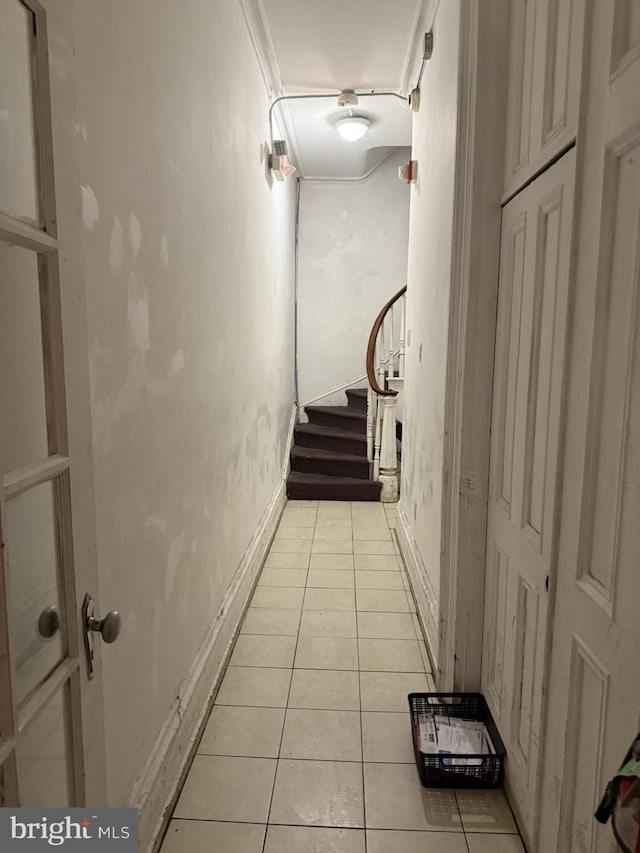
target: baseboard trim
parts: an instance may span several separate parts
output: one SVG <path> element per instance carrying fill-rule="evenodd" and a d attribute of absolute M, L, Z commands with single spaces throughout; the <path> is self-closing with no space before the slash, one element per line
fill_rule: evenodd
<path fill-rule="evenodd" d="M 286 502 L 285 482 L 280 482 L 245 553 L 212 626 L 203 643 L 180 695 L 158 736 L 144 770 L 133 791 L 130 801 L 139 811 L 140 852 L 153 853 L 159 849 L 168 822 L 190 765 L 232 650 L 237 631 L 274 535 Z"/>
<path fill-rule="evenodd" d="M 287 440 L 283 465 L 282 478 L 285 482 L 290 472 L 290 456 L 294 441 L 294 433 L 295 427 L 298 421 L 298 406 L 294 403 L 292 407 Z"/>
<path fill-rule="evenodd" d="M 418 615 L 423 627 L 428 647 L 428 652 L 434 666 L 434 676 L 437 684 L 438 676 L 439 628 L 440 618 L 438 602 L 436 597 L 402 503 L 398 503 L 398 524 L 396 530 L 400 551 L 406 567 L 412 589 Z"/>

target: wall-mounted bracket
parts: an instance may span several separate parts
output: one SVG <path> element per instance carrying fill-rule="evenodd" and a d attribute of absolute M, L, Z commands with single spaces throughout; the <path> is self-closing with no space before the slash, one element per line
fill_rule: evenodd
<path fill-rule="evenodd" d="M 433 33 L 430 29 L 430 31 L 424 34 L 423 55 L 423 61 L 427 61 L 432 57 L 433 51 Z"/>
<path fill-rule="evenodd" d="M 411 160 L 407 163 L 399 166 L 398 175 L 399 179 L 406 182 L 407 184 L 414 183 L 417 179 L 417 170 L 418 164 L 416 160 Z"/>
<path fill-rule="evenodd" d="M 278 181 L 284 181 L 286 178 L 295 173 L 296 168 L 287 162 L 287 154 L 288 152 L 286 140 L 273 140 L 273 150 L 269 157 L 269 168 L 273 171 L 275 176 Z"/>

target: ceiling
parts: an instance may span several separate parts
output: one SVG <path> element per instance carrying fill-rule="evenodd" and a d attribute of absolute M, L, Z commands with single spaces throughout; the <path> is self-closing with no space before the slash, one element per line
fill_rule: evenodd
<path fill-rule="evenodd" d="M 380 90 L 406 93 L 411 88 L 409 76 L 423 9 L 423 0 L 308 0 L 246 0 L 254 3 L 253 19 L 258 15 L 262 38 L 258 40 L 258 48 L 266 52 L 269 71 L 277 94 L 336 93 L 336 101 L 330 98 L 286 101 L 275 118 L 284 124 L 284 134 L 289 142 L 290 156 L 304 177 L 359 179 L 375 169 L 393 148 L 411 145 L 412 114 L 404 101 L 390 96 L 361 98 L 353 113 L 370 118 L 371 125 L 367 134 L 357 143 L 345 142 L 334 129 L 335 121 L 347 115 L 347 109 L 337 107 L 337 93 L 345 89 L 360 91 Z"/>

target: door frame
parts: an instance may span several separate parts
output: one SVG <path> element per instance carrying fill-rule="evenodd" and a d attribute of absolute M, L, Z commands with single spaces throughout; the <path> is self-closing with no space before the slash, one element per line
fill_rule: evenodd
<path fill-rule="evenodd" d="M 65 349 L 65 375 L 68 417 L 67 430 L 69 453 L 73 461 L 70 474 L 74 531 L 74 560 L 76 568 L 77 630 L 82 637 L 82 602 L 86 592 L 91 593 L 100 608 L 100 591 L 95 502 L 90 370 L 91 348 L 89 341 L 84 261 L 83 236 L 90 223 L 83 221 L 83 193 L 79 183 L 80 146 L 84 143 L 83 128 L 78 124 L 75 51 L 71 0 L 39 0 L 47 15 L 49 67 L 57 71 L 50 76 L 51 117 L 57 217 L 57 233 L 60 262 L 62 327 Z M 84 659 L 81 668 L 81 705 L 86 805 L 109 806 L 106 776 L 106 749 L 101 655 L 102 643 L 94 642 L 94 679 L 88 679 Z"/>
<path fill-rule="evenodd" d="M 27 726 L 47 700 L 62 684 L 69 683 L 70 701 L 76 721 L 69 747 L 74 759 L 74 786 L 78 805 L 106 805 L 107 799 L 105 764 L 104 714 L 99 644 L 95 643 L 95 678 L 89 681 L 83 647 L 82 600 L 86 591 L 99 598 L 92 444 L 91 404 L 86 303 L 82 249 L 81 197 L 79 183 L 79 131 L 77 120 L 71 0 L 19 0 L 33 14 L 35 37 L 34 43 L 35 77 L 33 111 L 40 207 L 40 224 L 0 213 L 0 232 L 18 246 L 39 253 L 41 273 L 47 285 L 40 296 L 48 301 L 49 323 L 43 327 L 43 350 L 48 352 L 51 371 L 45 378 L 49 427 L 49 459 L 32 467 L 33 471 L 16 486 L 6 477 L 1 485 L 2 499 L 42 480 L 53 482 L 57 493 L 63 490 L 73 518 L 63 525 L 68 533 L 60 542 L 60 551 L 67 554 L 70 570 L 62 579 L 61 597 L 69 617 L 67 658 L 49 678 L 37 702 L 27 701 L 22 714 L 21 730 Z M 7 676 L 7 660 L 0 660 L 3 678 Z M 10 716 L 17 721 L 15 706 Z"/>
<path fill-rule="evenodd" d="M 461 15 L 457 145 L 452 256 L 452 281 L 446 382 L 440 621 L 440 636 L 437 681 L 439 689 L 467 691 L 480 690 L 482 651 L 490 439 L 504 165 L 509 47 L 509 0 L 461 0 Z"/>

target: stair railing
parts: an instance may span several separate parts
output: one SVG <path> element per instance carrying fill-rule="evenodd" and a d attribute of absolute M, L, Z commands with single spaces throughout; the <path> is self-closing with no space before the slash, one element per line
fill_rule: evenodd
<path fill-rule="evenodd" d="M 399 392 L 390 386 L 396 380 L 403 380 L 405 363 L 406 285 L 386 303 L 376 318 L 370 333 L 367 350 L 366 365 L 369 384 L 367 403 L 367 453 L 374 480 L 382 482 L 381 500 L 385 502 L 396 502 L 399 494 L 399 476 L 396 440 L 396 412 Z"/>

